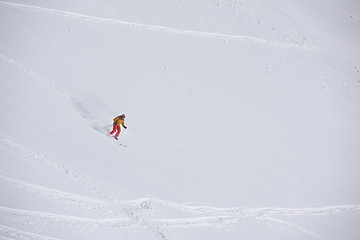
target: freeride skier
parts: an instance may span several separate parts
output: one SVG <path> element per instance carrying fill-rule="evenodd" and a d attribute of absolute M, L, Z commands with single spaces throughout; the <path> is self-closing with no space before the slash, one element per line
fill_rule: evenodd
<path fill-rule="evenodd" d="M 121 114 L 123 115 L 118 116 L 113 119 L 114 123 L 113 124 L 113 129 L 109 134 L 111 135 L 115 133 L 116 131 L 115 138 L 117 141 L 118 139 L 118 137 L 121 131 L 121 129 L 120 125 L 121 125 L 126 129 L 128 128 L 126 127 L 124 122 L 125 116 L 125 114 Z"/>

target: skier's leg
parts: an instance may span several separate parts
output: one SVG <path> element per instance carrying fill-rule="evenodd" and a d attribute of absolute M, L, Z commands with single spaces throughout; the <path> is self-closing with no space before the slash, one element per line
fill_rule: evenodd
<path fill-rule="evenodd" d="M 116 126 L 117 127 L 114 123 L 113 128 L 113 130 L 109 133 L 110 135 L 115 134 L 113 133 L 117 130 Z"/>
<path fill-rule="evenodd" d="M 115 136 L 118 137 L 121 131 L 121 127 L 120 126 L 116 126 L 116 128 L 117 132 Z"/>

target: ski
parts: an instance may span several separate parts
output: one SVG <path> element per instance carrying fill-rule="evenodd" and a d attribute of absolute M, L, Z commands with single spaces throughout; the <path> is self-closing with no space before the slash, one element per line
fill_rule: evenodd
<path fill-rule="evenodd" d="M 117 141 L 118 145 L 125 147 L 126 147 L 128 146 L 124 144 L 118 141 L 119 140 L 114 137 L 116 136 L 108 135 L 108 137 Z"/>

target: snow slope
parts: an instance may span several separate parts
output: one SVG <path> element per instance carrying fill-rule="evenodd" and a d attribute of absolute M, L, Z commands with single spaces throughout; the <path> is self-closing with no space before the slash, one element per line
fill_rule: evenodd
<path fill-rule="evenodd" d="M 359 239 L 360 207 L 359 175 L 360 163 L 360 82 L 358 50 L 360 13 L 356 1 L 334 1 L 330 4 L 313 3 L 309 1 L 235 1 L 228 0 L 206 1 L 144 1 L 20 1 L 0 1 L 0 89 L 1 129 L 0 144 L 1 160 L 0 239 Z M 127 129 L 119 137 L 127 147 L 120 146 L 106 135 L 111 128 L 112 118 L 125 112 Z M 340 19 L 335 26 L 325 12 Z"/>

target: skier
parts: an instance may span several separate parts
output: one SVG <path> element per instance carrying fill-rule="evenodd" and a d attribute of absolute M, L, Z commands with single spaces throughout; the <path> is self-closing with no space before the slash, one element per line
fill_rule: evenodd
<path fill-rule="evenodd" d="M 113 129 L 109 134 L 111 135 L 115 133 L 115 131 L 117 131 L 115 135 L 115 139 L 118 140 L 118 137 L 121 131 L 121 129 L 120 125 L 121 125 L 126 129 L 128 128 L 126 127 L 124 122 L 125 116 L 125 114 L 121 114 L 123 115 L 118 116 L 113 119 L 114 123 L 113 124 Z"/>

